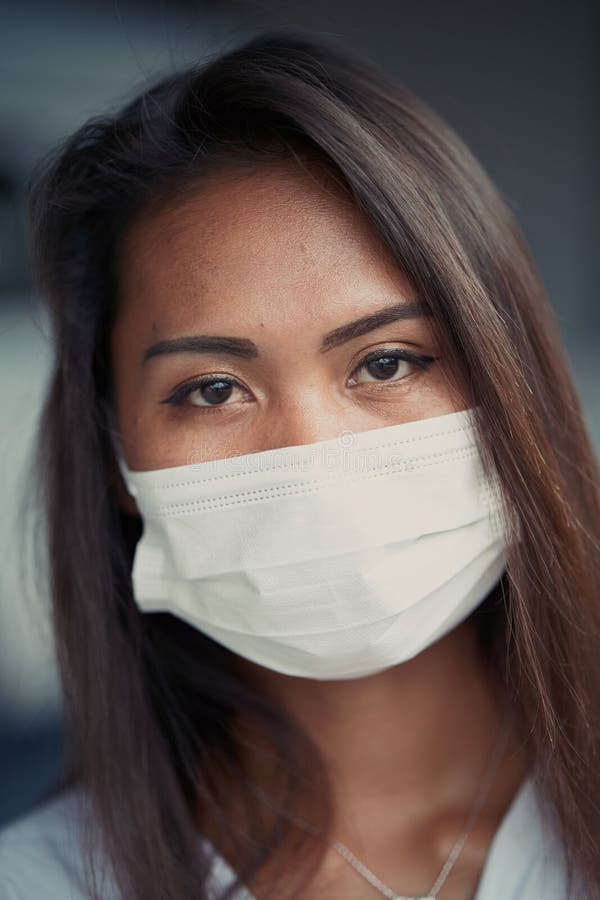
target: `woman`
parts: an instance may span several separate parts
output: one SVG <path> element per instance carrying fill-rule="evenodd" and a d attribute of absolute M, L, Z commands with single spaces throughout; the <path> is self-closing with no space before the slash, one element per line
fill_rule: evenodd
<path fill-rule="evenodd" d="M 456 135 L 420 101 L 367 62 L 320 38 L 279 30 L 262 34 L 227 55 L 158 83 L 117 114 L 89 121 L 36 171 L 32 186 L 33 243 L 39 282 L 55 324 L 56 366 L 40 425 L 38 467 L 49 535 L 53 607 L 71 750 L 68 778 L 56 796 L 5 830 L 0 840 L 1 898 L 105 897 L 144 900 L 235 897 L 353 900 L 372 897 L 553 898 L 600 896 L 599 653 L 600 509 L 598 472 L 547 299 L 518 227 L 494 187 Z"/>

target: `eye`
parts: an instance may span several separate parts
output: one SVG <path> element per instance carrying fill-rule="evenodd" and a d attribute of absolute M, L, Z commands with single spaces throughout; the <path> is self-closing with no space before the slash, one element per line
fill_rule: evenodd
<path fill-rule="evenodd" d="M 167 398 L 159 402 L 175 406 L 189 405 L 198 407 L 208 410 L 226 405 L 232 405 L 227 402 L 237 389 L 246 394 L 237 381 L 227 376 L 214 375 L 190 382 L 180 386 Z"/>
<path fill-rule="evenodd" d="M 416 354 L 401 348 L 385 348 L 368 353 L 354 370 L 353 374 L 364 372 L 367 378 L 350 377 L 348 384 L 352 386 L 358 384 L 384 382 L 398 382 L 411 375 L 415 367 L 425 371 L 438 357 Z M 242 401 L 249 393 L 234 379 L 229 376 L 214 374 L 184 384 L 174 390 L 170 396 L 159 402 L 175 406 L 190 405 L 208 412 L 213 411 L 218 412 L 224 407 L 233 405 L 236 390 L 240 393 Z M 227 402 L 233 397 L 232 403 Z"/>
<path fill-rule="evenodd" d="M 349 384 L 385 382 L 393 381 L 397 382 L 411 375 L 415 367 L 425 371 L 438 357 L 416 354 L 401 348 L 376 350 L 366 355 L 359 365 L 354 369 L 353 376 L 357 373 L 364 372 L 367 377 L 358 379 L 353 377 L 349 380 Z"/>

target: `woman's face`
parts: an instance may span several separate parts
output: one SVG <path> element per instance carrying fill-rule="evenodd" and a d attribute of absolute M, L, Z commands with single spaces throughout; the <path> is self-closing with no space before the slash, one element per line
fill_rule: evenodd
<path fill-rule="evenodd" d="M 421 314 L 417 298 L 366 221 L 339 190 L 316 181 L 291 162 L 238 178 L 214 177 L 172 209 L 137 218 L 125 236 L 120 255 L 120 306 L 112 337 L 118 425 L 128 466 L 137 471 L 193 463 L 331 438 L 345 431 L 361 431 L 446 413 L 465 408 L 449 381 L 446 359 L 431 360 L 440 354 L 431 318 Z"/>

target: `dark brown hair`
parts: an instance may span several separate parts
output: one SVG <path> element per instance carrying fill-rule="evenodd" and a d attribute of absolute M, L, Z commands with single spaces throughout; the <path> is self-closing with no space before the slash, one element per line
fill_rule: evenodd
<path fill-rule="evenodd" d="M 509 519 L 520 524 L 519 539 L 510 544 L 505 575 L 479 610 L 491 664 L 519 713 L 523 734 L 531 746 L 536 782 L 558 815 L 572 876 L 582 879 L 588 896 L 600 896 L 600 642 L 600 477 L 547 297 L 515 219 L 481 167 L 451 129 L 421 101 L 371 63 L 331 40 L 281 28 L 255 36 L 242 46 L 158 82 L 117 112 L 91 119 L 36 167 L 30 183 L 32 235 L 37 283 L 51 314 L 56 351 L 54 370 L 40 424 L 36 465 L 48 539 L 55 632 L 66 702 L 70 779 L 84 787 L 93 807 L 97 832 L 125 900 L 203 900 L 208 862 L 196 839 L 203 822 L 219 822 L 220 806 L 210 771 L 226 771 L 245 809 L 256 811 L 252 838 L 225 821 L 240 858 L 239 881 L 249 880 L 290 836 L 283 818 L 261 820 L 252 784 L 243 768 L 233 723 L 242 714 L 256 720 L 273 750 L 289 810 L 298 808 L 305 785 L 323 783 L 322 808 L 311 811 L 328 828 L 327 784 L 314 747 L 292 720 L 235 676 L 229 651 L 167 614 L 141 615 L 132 598 L 130 568 L 141 524 L 122 512 L 116 500 L 117 471 L 110 444 L 112 386 L 108 342 L 118 292 L 116 258 L 120 239 L 131 220 L 162 200 L 170 203 L 214 171 L 233 171 L 287 157 L 324 164 L 372 224 L 434 318 L 465 397 L 479 410 L 477 426 L 487 465 L 498 473 Z M 273 896 L 290 897 L 318 860 L 314 842 L 298 837 L 296 873 L 284 872 Z"/>

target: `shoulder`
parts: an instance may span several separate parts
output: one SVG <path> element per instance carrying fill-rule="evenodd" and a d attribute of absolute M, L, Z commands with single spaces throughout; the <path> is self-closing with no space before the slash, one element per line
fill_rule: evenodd
<path fill-rule="evenodd" d="M 0 900 L 89 900 L 90 895 L 86 880 L 84 850 L 84 830 L 90 816 L 89 802 L 82 788 L 74 787 L 62 791 L 0 829 Z M 227 864 L 215 851 L 210 843 L 198 835 L 199 846 L 212 858 L 212 866 L 205 886 L 209 898 L 220 897 L 224 888 L 228 887 L 236 877 Z M 108 868 L 94 857 L 101 880 L 99 886 L 102 900 L 119 900 L 119 893 L 109 874 Z M 242 891 L 239 900 L 254 900 L 249 893 Z"/>
<path fill-rule="evenodd" d="M 477 900 L 540 900 L 569 900 L 566 860 L 556 818 L 532 777 L 527 777 L 514 798 L 493 840 L 477 894 Z"/>
<path fill-rule="evenodd" d="M 46 800 L 0 829 L 0 900 L 87 900 L 89 893 L 86 888 L 82 836 L 87 810 L 87 803 L 84 793 L 76 787 L 70 787 Z M 108 900 L 118 900 L 108 885 L 108 892 L 101 895 Z"/>

